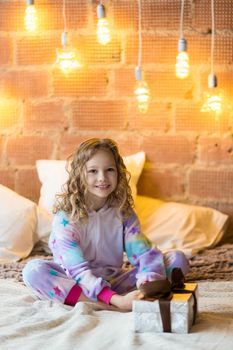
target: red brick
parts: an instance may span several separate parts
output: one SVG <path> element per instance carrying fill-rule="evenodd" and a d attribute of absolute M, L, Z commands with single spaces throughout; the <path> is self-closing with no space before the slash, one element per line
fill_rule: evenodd
<path fill-rule="evenodd" d="M 158 103 L 159 102 L 149 101 L 148 110 L 146 114 L 141 114 L 138 109 L 137 104 L 136 97 L 131 103 L 129 111 L 129 129 L 144 131 L 142 130 L 148 130 L 165 131 L 169 128 L 170 124 L 171 114 L 171 108 L 170 104 Z"/>
<path fill-rule="evenodd" d="M 73 72 L 71 72 L 67 78 L 62 72 L 61 73 L 58 69 L 54 70 L 53 79 L 54 95 L 59 96 L 75 96 L 75 97 L 79 96 L 83 97 L 90 96 L 103 96 L 107 91 L 107 83 L 108 85 L 107 72 L 101 69 L 95 70 L 86 70 L 81 68 Z"/>
<path fill-rule="evenodd" d="M 116 69 L 114 71 L 114 83 L 113 88 L 115 92 L 116 96 L 122 96 L 120 97 L 130 96 L 134 96 L 134 90 L 136 86 L 135 71 L 135 67 L 131 68 L 133 69 L 126 68 Z"/>
<path fill-rule="evenodd" d="M 195 139 L 193 138 L 189 139 L 185 137 L 181 136 L 146 136 L 143 142 L 142 147 L 146 154 L 148 161 L 154 163 L 176 163 L 183 164 L 192 163 L 194 158 L 195 146 Z"/>
<path fill-rule="evenodd" d="M 106 101 L 76 101 L 72 103 L 73 115 L 73 126 L 79 129 L 90 130 L 111 130 L 124 129 L 127 123 L 126 108 L 124 101 L 114 101 L 108 100 Z"/>
<path fill-rule="evenodd" d="M 55 131 L 56 130 L 62 130 L 67 124 L 64 114 L 63 106 L 63 102 L 58 100 L 59 101 L 51 101 L 39 103 L 37 104 L 27 103 L 25 107 L 24 124 L 25 129 L 32 130 L 49 130 L 51 133 L 51 130 Z"/>
<path fill-rule="evenodd" d="M 59 1 L 49 1 L 37 0 L 36 4 L 38 11 L 38 26 L 43 30 L 64 29 L 64 20 L 62 14 L 62 8 L 63 4 L 61 0 Z M 68 30 L 74 30 L 78 29 L 85 28 L 88 22 L 88 2 L 85 0 L 66 0 L 66 4 L 65 11 Z"/>
<path fill-rule="evenodd" d="M 0 99 L 0 111 L 1 115 L 0 120 L 0 130 L 2 129 L 9 128 L 18 124 L 20 117 L 20 108 L 21 106 L 19 101 L 18 100 L 4 99 Z"/>
<path fill-rule="evenodd" d="M 229 136 L 229 137 L 222 138 L 216 137 L 201 137 L 199 141 L 200 145 L 200 153 L 199 157 L 201 161 L 211 164 L 215 165 L 222 164 L 227 164 L 232 165 L 233 163 L 233 136 Z"/>
<path fill-rule="evenodd" d="M 181 2 L 178 0 L 171 0 L 163 1 L 165 0 L 152 1 L 148 1 L 144 0 L 142 3 L 142 28 L 150 30 L 157 29 L 175 29 L 179 30 L 180 26 L 180 22 Z M 190 29 L 191 25 L 191 5 L 189 1 L 186 1 L 184 8 L 184 19 L 183 21 L 185 29 Z"/>
<path fill-rule="evenodd" d="M 35 71 L 14 71 L 8 72 L 1 76 L 0 77 L 2 81 L 2 87 L 6 95 L 12 98 L 19 98 L 21 99 L 29 97 L 39 97 L 46 96 L 48 92 L 48 76 L 46 72 L 37 70 Z"/>
<path fill-rule="evenodd" d="M 13 46 L 12 39 L 8 37 L 0 37 L 0 47 L 5 49 L 3 50 L 1 50 L 0 61 L 0 65 L 3 65 L 12 64 L 13 58 Z"/>
<path fill-rule="evenodd" d="M 8 0 L 8 1 L 1 2 L 1 12 L 0 31 L 17 31 L 22 30 L 24 29 L 24 25 L 25 7 L 26 7 L 24 2 Z"/>
<path fill-rule="evenodd" d="M 214 2 L 215 12 L 215 29 L 227 29 L 229 30 L 233 28 L 233 5 L 231 1 L 227 0 L 223 0 Z M 193 24 L 195 28 L 204 31 L 208 31 L 211 27 L 211 2 L 208 0 L 196 0 L 194 6 L 194 19 Z"/>
<path fill-rule="evenodd" d="M 53 147 L 52 141 L 48 137 L 36 136 L 18 136 L 16 137 L 9 137 L 7 148 L 7 154 L 10 164 L 15 165 L 35 165 L 35 161 L 38 159 L 47 159 L 51 158 Z"/>
<path fill-rule="evenodd" d="M 174 171 L 170 170 L 159 171 L 155 169 L 144 168 L 138 184 L 138 193 L 147 196 L 155 198 L 167 199 L 176 198 L 184 196 L 184 175 L 178 172 L 176 174 Z"/>
<path fill-rule="evenodd" d="M 142 151 L 142 137 L 140 133 L 132 133 L 126 132 L 128 133 L 123 133 L 120 135 L 119 136 L 115 135 L 114 139 L 117 143 L 119 148 L 119 150 L 122 156 L 126 156 Z"/>
<path fill-rule="evenodd" d="M 175 75 L 175 65 L 173 70 L 169 69 L 165 71 L 145 71 L 145 78 L 150 88 L 152 98 L 169 98 L 169 100 L 178 98 L 181 99 L 190 100 L 194 98 L 195 92 L 195 84 L 196 82 L 192 74 L 184 80 L 178 79 Z"/>
<path fill-rule="evenodd" d="M 180 21 L 180 10 L 181 2 L 177 0 L 170 0 L 168 1 L 160 0 L 158 1 L 142 1 L 142 9 L 141 13 L 142 17 L 142 28 L 147 30 L 162 29 L 179 29 Z M 137 1 L 114 0 L 112 5 L 114 13 L 114 28 L 124 30 L 124 28 L 138 30 L 138 6 Z M 190 28 L 191 22 L 191 10 L 190 3 L 187 1 L 184 10 L 184 24 L 185 28 Z"/>
<path fill-rule="evenodd" d="M 140 149 L 138 141 L 139 139 L 138 137 L 134 137 L 134 135 L 129 135 L 121 132 L 101 131 L 97 130 L 97 131 L 92 130 L 90 131 L 82 132 L 78 134 L 67 134 L 62 137 L 59 143 L 58 156 L 59 159 L 65 159 L 72 154 L 78 145 L 82 142 L 88 139 L 93 138 L 110 138 L 114 140 L 118 144 L 123 156 L 128 155 L 139 151 Z"/>
<path fill-rule="evenodd" d="M 15 189 L 19 194 L 37 203 L 39 198 L 41 185 L 36 171 L 35 169 L 19 169 L 17 172 L 16 176 L 16 180 Z"/>
<path fill-rule="evenodd" d="M 112 2 L 113 14 L 113 27 L 117 30 L 121 30 L 125 31 L 127 27 L 127 29 L 132 29 L 137 30 L 138 26 L 138 17 L 137 19 L 138 11 L 138 6 L 136 1 L 132 1 L 128 0 L 129 1 L 121 0 L 113 0 Z"/>
<path fill-rule="evenodd" d="M 230 111 L 232 114 L 233 104 L 232 102 L 233 98 L 233 72 L 229 71 L 222 71 L 224 72 L 219 72 L 217 73 L 218 83 L 219 89 L 223 91 L 222 92 L 224 97 L 225 105 L 225 109 L 227 106 L 228 103 L 231 107 L 231 111 Z"/>
<path fill-rule="evenodd" d="M 16 61 L 18 65 L 32 65 L 53 64 L 56 60 L 56 48 L 59 48 L 61 46 L 61 42 L 60 38 L 57 34 L 56 35 L 47 35 L 41 34 L 43 35 L 31 36 L 22 38 L 20 36 L 16 42 Z"/>
<path fill-rule="evenodd" d="M 188 51 L 190 60 L 190 64 L 194 65 L 207 63 L 209 67 L 210 62 L 211 42 L 211 34 L 204 35 L 186 36 L 187 42 Z M 214 64 L 232 64 L 233 37 L 228 36 L 224 36 L 216 36 L 214 44 Z"/>
<path fill-rule="evenodd" d="M 209 199 L 208 198 L 220 200 L 231 200 L 233 196 L 233 185 L 232 187 L 233 179 L 233 171 L 229 170 L 218 170 L 217 171 L 215 167 L 213 170 L 201 169 L 195 169 L 190 172 L 189 183 L 189 194 L 192 196 Z"/>
<path fill-rule="evenodd" d="M 61 139 L 59 143 L 58 158 L 61 159 L 65 159 L 71 155 L 75 150 L 80 143 L 84 141 L 89 137 L 85 135 L 79 136 L 81 135 L 64 135 Z"/>
<path fill-rule="evenodd" d="M 8 169 L 0 168 L 0 184 L 4 186 L 11 188 L 9 189 L 15 190 L 15 171 L 12 169 Z"/>
<path fill-rule="evenodd" d="M 178 37 L 173 35 L 171 36 L 163 35 L 155 33 L 151 34 L 146 34 L 142 36 L 142 65 L 149 63 L 171 64 L 175 65 L 176 61 L 176 57 L 178 49 Z M 132 35 L 127 37 L 127 40 L 125 52 L 125 60 L 126 64 L 134 64 L 136 67 L 138 60 L 138 35 Z"/>
<path fill-rule="evenodd" d="M 212 132 L 212 133 L 217 131 L 223 133 L 228 131 L 229 125 L 229 114 L 226 113 L 221 116 L 219 121 L 216 121 L 215 117 L 212 113 L 208 112 L 201 112 L 202 104 L 198 103 L 194 104 L 195 103 L 190 103 L 186 104 L 177 104 L 175 110 L 175 118 L 174 123 L 175 123 L 174 127 L 177 132 L 182 131 L 187 131 L 195 133 Z M 204 104 L 204 98 L 203 101 Z"/>
<path fill-rule="evenodd" d="M 166 34 L 148 33 L 142 36 L 142 65 L 144 66 L 148 63 L 173 64 L 175 67 L 177 52 L 178 54 L 178 44 L 179 36 L 175 33 L 168 36 Z M 210 64 L 211 34 L 199 35 L 193 35 L 187 34 L 185 37 L 187 41 L 187 50 L 189 55 L 190 69 L 191 69 L 193 65 L 202 64 Z M 215 64 L 231 64 L 232 62 L 233 39 L 229 36 L 221 36 L 216 36 L 215 43 L 214 60 Z M 131 35 L 127 37 L 125 53 L 125 60 L 127 64 L 137 64 L 138 56 L 138 35 Z"/>
<path fill-rule="evenodd" d="M 156 98 L 169 98 L 169 100 L 177 98 L 188 100 L 192 100 L 194 93 L 194 87 L 193 79 L 191 76 L 186 79 L 182 81 L 176 78 L 175 73 L 175 68 L 173 71 L 169 70 L 164 71 L 146 70 L 144 68 L 144 77 L 147 82 L 150 91 L 150 95 L 152 100 Z M 134 96 L 134 92 L 137 82 L 135 78 L 135 66 L 131 69 L 116 69 L 114 73 L 115 77 L 115 81 L 114 88 L 117 96 L 127 96 L 131 97 Z"/>
<path fill-rule="evenodd" d="M 111 33 L 111 41 L 105 46 L 98 43 L 96 35 L 80 36 L 76 39 L 75 47 L 77 47 L 77 51 L 80 53 L 80 57 L 82 61 L 85 65 L 89 64 L 90 65 L 101 64 L 105 65 L 108 64 L 112 64 L 121 62 L 121 43 L 118 36 Z"/>

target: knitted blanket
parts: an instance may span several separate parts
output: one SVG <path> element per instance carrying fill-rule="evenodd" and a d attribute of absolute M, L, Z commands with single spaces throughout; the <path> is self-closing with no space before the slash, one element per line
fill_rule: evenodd
<path fill-rule="evenodd" d="M 0 346 L 1 350 L 56 350 L 68 350 L 72 349 L 85 350 L 108 350 L 139 350 L 157 349 L 164 350 L 201 350 L 205 349 L 212 350 L 231 350 L 233 342 L 233 282 L 199 282 L 199 311 L 196 323 L 191 329 L 189 334 L 155 333 L 134 333 L 134 312 L 120 312 L 114 311 L 104 304 L 89 302 L 78 302 L 74 308 L 61 304 L 39 300 L 30 295 L 30 291 L 23 284 L 9 279 L 5 280 L 1 279 L 0 284 Z"/>
<path fill-rule="evenodd" d="M 186 281 L 200 281 L 204 280 L 209 281 L 233 281 L 233 244 L 225 244 L 220 246 L 202 251 L 190 259 L 190 271 L 186 277 Z M 52 259 L 50 252 L 45 244 L 39 243 L 41 244 L 36 245 L 32 253 L 28 258 L 18 262 L 12 263 L 0 264 L 0 279 L 12 278 L 17 281 L 22 282 L 22 269 L 28 260 L 36 258 L 43 259 Z"/>

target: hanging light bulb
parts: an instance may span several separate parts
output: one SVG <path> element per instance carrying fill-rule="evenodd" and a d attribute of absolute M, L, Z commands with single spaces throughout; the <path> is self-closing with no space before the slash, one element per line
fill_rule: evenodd
<path fill-rule="evenodd" d="M 139 111 L 144 114 L 147 113 L 149 103 L 150 95 L 148 85 L 146 81 L 142 79 L 142 72 L 141 67 L 137 66 L 135 72 L 136 79 L 137 83 L 134 92 L 136 96 Z"/>
<path fill-rule="evenodd" d="M 214 113 L 216 121 L 217 120 L 218 121 L 221 114 L 222 114 L 223 110 L 227 111 L 231 110 L 231 105 L 224 101 L 222 92 L 217 88 L 218 84 L 217 83 L 217 76 L 213 73 L 214 69 L 213 70 L 214 62 L 213 64 L 214 58 L 214 37 L 215 33 L 214 18 L 214 0 L 211 0 L 211 6 L 212 22 L 211 45 L 211 72 L 208 77 L 208 88 L 209 88 L 207 92 L 204 92 L 204 102 L 201 108 L 201 112 L 210 112 Z"/>
<path fill-rule="evenodd" d="M 142 74 L 141 62 L 142 54 L 142 41 L 141 10 L 141 0 L 138 0 L 138 31 L 139 37 L 138 60 L 138 64 L 136 67 L 135 72 L 135 76 L 137 83 L 134 91 L 138 105 L 138 108 L 140 112 L 144 114 L 147 113 L 148 108 L 149 104 L 150 95 L 149 88 L 147 82 L 143 79 Z"/>
<path fill-rule="evenodd" d="M 179 52 L 176 58 L 176 76 L 181 79 L 188 77 L 189 73 L 189 57 L 187 51 L 187 43 L 185 38 L 180 38 L 178 44 L 178 50 Z"/>
<path fill-rule="evenodd" d="M 53 64 L 58 68 L 67 76 L 68 76 L 70 72 L 83 66 L 81 64 L 78 60 L 77 57 L 77 53 L 75 49 L 68 46 L 67 43 L 67 31 L 66 14 L 65 10 L 66 0 L 63 0 L 63 6 L 62 11 L 64 23 L 64 30 L 61 36 L 61 40 L 62 48 L 60 48 L 56 50 L 57 56 L 56 62 Z"/>
<path fill-rule="evenodd" d="M 181 7 L 180 26 L 180 38 L 178 42 L 178 54 L 176 58 L 176 76 L 181 79 L 188 77 L 189 73 L 189 57 L 187 51 L 187 42 L 183 34 L 183 27 L 184 7 L 184 0 L 181 0 Z"/>
<path fill-rule="evenodd" d="M 209 91 L 204 93 L 204 102 L 201 109 L 201 112 L 211 112 L 215 113 L 215 118 L 218 119 L 223 109 L 223 96 L 221 92 L 217 90 L 217 78 L 215 74 L 209 74 L 208 79 L 208 83 Z"/>
<path fill-rule="evenodd" d="M 83 66 L 81 64 L 78 60 L 76 50 L 67 46 L 67 32 L 63 32 L 61 38 L 62 48 L 60 48 L 56 50 L 57 56 L 56 63 L 55 61 L 55 66 L 59 68 L 66 76 L 68 76 L 70 72 Z"/>
<path fill-rule="evenodd" d="M 97 26 L 97 34 L 98 42 L 103 45 L 105 45 L 110 42 L 111 38 L 110 33 L 108 20 L 106 19 L 105 8 L 103 4 L 99 4 L 97 7 L 97 15 L 98 19 Z"/>
<path fill-rule="evenodd" d="M 34 4 L 34 0 L 26 0 L 26 6 L 24 22 L 25 22 L 25 26 L 26 30 L 30 32 L 34 32 L 36 30 L 37 26 L 37 20 L 36 9 Z"/>

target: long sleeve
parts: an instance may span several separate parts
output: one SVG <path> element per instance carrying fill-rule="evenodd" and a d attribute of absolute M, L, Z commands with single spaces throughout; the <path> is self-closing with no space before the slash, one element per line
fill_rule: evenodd
<path fill-rule="evenodd" d="M 54 260 L 62 266 L 65 270 L 68 276 L 75 280 L 81 287 L 85 295 L 93 300 L 97 300 L 98 294 L 105 288 L 110 286 L 108 282 L 103 279 L 104 278 L 94 276 L 90 268 L 89 263 L 85 258 L 79 241 L 79 236 L 77 230 L 77 225 L 69 222 L 69 219 L 64 212 L 58 212 L 54 217 L 51 236 L 50 235 L 49 245 L 53 253 Z"/>
<path fill-rule="evenodd" d="M 125 250 L 130 263 L 138 268 L 138 272 L 136 276 L 137 280 L 137 287 L 146 282 L 162 279 L 166 279 L 166 274 L 162 251 L 152 246 L 151 243 L 141 231 L 140 224 L 137 216 L 134 211 L 131 216 L 126 220 L 124 222 L 124 236 Z"/>

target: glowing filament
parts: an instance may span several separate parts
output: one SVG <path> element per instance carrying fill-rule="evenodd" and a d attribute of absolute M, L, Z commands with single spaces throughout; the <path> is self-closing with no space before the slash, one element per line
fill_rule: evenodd
<path fill-rule="evenodd" d="M 176 58 L 176 76 L 181 79 L 182 79 L 186 78 L 189 74 L 189 57 L 187 52 L 185 51 L 181 52 L 179 52 Z"/>
<path fill-rule="evenodd" d="M 65 47 L 61 49 L 57 49 L 57 59 L 55 63 L 56 66 L 66 75 L 68 75 L 71 71 L 81 67 L 82 66 L 78 60 L 77 61 L 76 52 L 74 49 L 69 49 L 66 47 Z"/>
<path fill-rule="evenodd" d="M 25 23 L 25 27 L 27 31 L 32 32 L 36 30 L 37 26 L 37 21 L 36 10 L 35 5 L 31 4 L 33 5 L 27 5 L 25 12 L 25 17 L 24 19 Z"/>
<path fill-rule="evenodd" d="M 138 104 L 138 108 L 140 112 L 144 114 L 146 113 L 148 109 L 149 101 L 150 97 L 149 90 L 148 86 L 146 82 L 142 80 L 138 80 L 137 85 L 134 92 L 135 93 Z"/>
<path fill-rule="evenodd" d="M 201 109 L 201 112 L 213 112 L 218 115 L 222 112 L 222 96 L 219 94 L 213 94 L 207 93 L 206 96 L 206 100 L 203 105 Z"/>
<path fill-rule="evenodd" d="M 110 35 L 109 24 L 106 18 L 105 17 L 103 18 L 99 18 L 97 24 L 97 32 L 98 42 L 103 45 L 106 45 L 111 39 Z"/>

